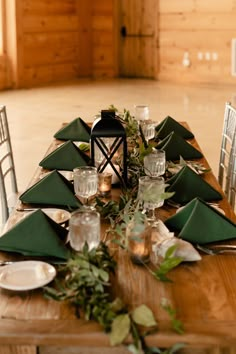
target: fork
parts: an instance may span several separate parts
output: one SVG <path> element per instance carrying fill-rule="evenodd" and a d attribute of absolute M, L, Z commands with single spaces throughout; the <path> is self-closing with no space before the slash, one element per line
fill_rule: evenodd
<path fill-rule="evenodd" d="M 225 253 L 232 253 L 236 252 L 236 246 L 232 245 L 216 245 L 211 248 L 197 244 L 196 247 L 196 248 L 205 253 L 211 255 L 215 255 Z"/>

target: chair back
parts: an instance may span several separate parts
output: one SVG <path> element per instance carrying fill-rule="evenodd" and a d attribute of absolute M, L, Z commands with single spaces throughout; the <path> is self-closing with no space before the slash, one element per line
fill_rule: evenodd
<path fill-rule="evenodd" d="M 233 166 L 235 162 L 233 148 L 235 143 L 236 127 L 236 110 L 228 101 L 225 105 L 224 119 L 223 126 L 222 138 L 220 151 L 220 155 L 218 175 L 218 180 L 228 200 L 229 200 L 229 189 L 232 184 L 231 177 L 232 179 Z"/>
<path fill-rule="evenodd" d="M 0 224 L 4 225 L 9 216 L 8 199 L 11 194 L 16 194 L 18 191 L 15 170 L 14 162 L 13 157 L 12 148 L 9 130 L 6 109 L 5 105 L 0 106 L 0 184 L 1 206 L 1 213 L 0 211 L 2 221 L 0 221 Z"/>
<path fill-rule="evenodd" d="M 231 159 L 231 166 L 229 180 L 228 199 L 230 204 L 235 212 L 236 212 L 236 133 L 233 140 L 232 148 Z"/>

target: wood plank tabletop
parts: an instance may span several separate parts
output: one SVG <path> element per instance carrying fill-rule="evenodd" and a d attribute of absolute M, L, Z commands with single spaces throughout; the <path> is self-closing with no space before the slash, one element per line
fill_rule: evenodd
<path fill-rule="evenodd" d="M 118 249 L 115 254 L 118 264 L 117 270 L 112 282 L 112 286 L 114 294 L 121 297 L 130 310 L 144 303 L 151 308 L 158 323 L 158 331 L 147 337 L 147 343 L 151 345 L 165 348 L 179 342 L 186 343 L 186 348 L 179 353 L 236 353 L 236 255 L 220 255 L 214 256 L 202 255 L 202 260 L 195 262 L 184 262 L 174 269 L 167 275 L 174 281 L 170 283 L 165 283 L 155 280 L 151 274 L 143 267 L 133 264 L 125 250 Z M 110 348 L 108 336 L 103 331 L 99 325 L 91 321 L 76 318 L 73 308 L 67 304 L 46 299 L 43 295 L 42 289 L 20 292 L 8 291 L 0 288 L 0 353 L 21 353 L 36 354 L 39 347 L 42 353 L 47 353 L 46 347 L 50 347 L 50 353 L 61 353 L 63 347 L 68 354 L 70 347 L 78 347 L 76 353 L 101 353 L 106 352 L 123 353 L 124 348 Z M 173 331 L 169 316 L 160 304 L 164 297 L 177 312 L 177 317 L 184 323 L 184 333 L 180 335 Z M 225 197 L 219 203 L 219 207 L 223 209 L 226 216 L 235 222 L 236 217 Z M 204 179 L 223 194 L 215 176 L 211 172 L 203 175 Z M 173 208 L 164 206 L 161 210 L 159 217 L 163 220 L 177 211 Z M 36 183 L 43 171 L 39 166 L 30 184 Z M 58 147 L 59 141 L 54 140 L 47 153 Z M 1 259 L 12 258 L 9 254 L 1 252 Z M 208 163 L 205 157 L 197 161 L 209 167 Z M 201 149 L 196 140 L 192 139 L 190 143 L 197 148 Z M 57 347 L 57 351 L 53 351 L 52 347 Z M 14 213 L 10 218 L 15 218 Z"/>

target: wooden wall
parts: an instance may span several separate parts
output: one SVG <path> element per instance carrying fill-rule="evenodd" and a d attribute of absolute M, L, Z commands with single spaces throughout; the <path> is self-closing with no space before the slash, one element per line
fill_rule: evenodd
<path fill-rule="evenodd" d="M 117 75 L 116 35 L 116 15 L 115 11 L 116 5 L 116 0 L 92 0 L 92 54 L 93 52 L 92 58 L 93 68 L 92 66 L 93 77 L 97 78 L 112 77 Z"/>
<path fill-rule="evenodd" d="M 65 0 L 61 1 L 51 0 L 5 0 L 7 5 L 15 3 L 15 8 L 9 8 L 7 16 L 14 11 L 16 15 L 16 33 L 9 38 L 6 44 L 8 47 L 10 42 L 17 46 L 17 52 L 6 49 L 7 53 L 11 59 L 13 65 L 17 66 L 17 72 L 8 83 L 8 87 L 29 87 L 48 84 L 65 80 L 73 79 L 77 77 L 113 77 L 115 74 L 115 67 L 114 44 L 113 35 L 114 31 L 113 24 L 113 0 Z M 0 89 L 6 83 L 4 61 L 1 63 L 0 57 Z M 11 33 L 11 26 L 7 27 L 9 33 Z"/>
<path fill-rule="evenodd" d="M 231 39 L 236 37 L 236 2 L 233 0 L 180 0 L 159 0 L 159 53 L 160 63 L 158 77 L 161 80 L 180 82 L 207 83 L 236 83 L 236 77 L 231 76 Z M 183 66 L 182 62 L 183 60 L 184 52 L 189 52 L 190 66 Z"/>
<path fill-rule="evenodd" d="M 32 87 L 82 77 L 99 78 L 116 77 L 119 51 L 117 36 L 119 29 L 119 17 L 117 4 L 120 0 L 65 0 L 61 1 L 51 0 L 0 0 L 6 2 L 7 18 L 12 19 L 5 24 L 8 29 L 5 44 L 4 55 L 0 57 L 0 89 L 9 88 Z M 158 37 L 157 46 L 158 59 L 156 79 L 160 80 L 183 83 L 236 83 L 236 77 L 231 75 L 231 39 L 236 37 L 236 0 L 157 0 L 159 7 L 157 18 Z M 189 56 L 189 66 L 182 65 L 185 51 Z M 16 18 L 15 26 L 11 25 Z"/>

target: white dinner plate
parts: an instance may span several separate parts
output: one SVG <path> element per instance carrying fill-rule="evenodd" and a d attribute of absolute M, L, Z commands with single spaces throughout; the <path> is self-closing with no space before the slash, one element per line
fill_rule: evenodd
<path fill-rule="evenodd" d="M 0 287 L 9 290 L 21 291 L 32 290 L 44 286 L 53 280 L 56 275 L 56 269 L 51 265 L 47 263 L 40 261 L 21 261 L 8 265 L 0 267 Z"/>
<path fill-rule="evenodd" d="M 59 224 L 63 224 L 69 220 L 71 216 L 71 213 L 67 211 L 62 209 L 52 208 L 43 208 L 42 211 L 47 215 L 54 221 Z M 0 235 L 5 233 L 6 231 L 11 229 L 13 226 L 31 213 L 37 210 L 38 209 L 33 209 L 31 210 L 24 210 L 16 212 L 12 217 L 7 220 Z"/>
<path fill-rule="evenodd" d="M 71 215 L 70 212 L 67 211 L 62 209 L 56 208 L 43 208 L 42 211 L 54 221 L 59 224 L 62 224 L 68 221 L 69 220 Z"/>

